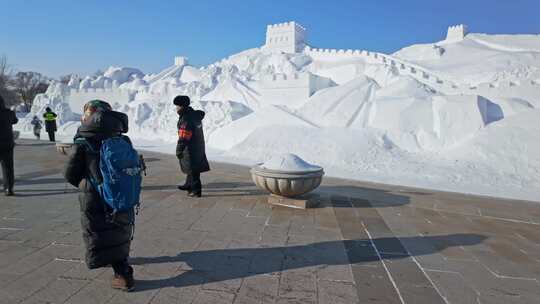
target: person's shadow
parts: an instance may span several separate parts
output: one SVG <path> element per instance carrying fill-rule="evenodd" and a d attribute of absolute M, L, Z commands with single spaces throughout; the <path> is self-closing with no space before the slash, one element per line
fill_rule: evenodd
<path fill-rule="evenodd" d="M 243 278 L 261 274 L 267 274 L 292 269 L 296 269 L 313 266 L 358 264 L 386 259 L 401 259 L 413 256 L 421 256 L 435 253 L 449 247 L 474 245 L 483 242 L 487 237 L 476 234 L 452 234 L 447 235 L 419 237 L 385 238 L 319 242 L 306 245 L 290 246 L 286 247 L 227 249 L 183 252 L 176 256 L 138 257 L 131 258 L 130 262 L 135 265 L 182 262 L 186 265 L 179 268 L 187 270 L 178 276 L 163 279 L 151 280 L 137 280 L 136 291 L 140 291 L 168 287 L 182 287 Z M 414 249 L 410 252 L 402 246 L 402 242 L 410 245 Z"/>

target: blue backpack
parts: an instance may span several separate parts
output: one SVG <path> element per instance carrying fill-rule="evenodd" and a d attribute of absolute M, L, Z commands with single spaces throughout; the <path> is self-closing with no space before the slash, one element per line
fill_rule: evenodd
<path fill-rule="evenodd" d="M 99 152 L 100 156 L 99 168 L 103 179 L 102 183 L 98 184 L 94 177 L 89 177 L 90 181 L 103 200 L 113 209 L 113 213 L 120 212 L 132 212 L 134 207 L 138 207 L 140 200 L 142 177 L 142 173 L 145 169 L 142 159 L 137 152 L 127 140 L 121 137 L 112 137 L 102 141 L 101 147 Z M 85 140 L 91 152 L 96 153 L 95 149 Z"/>

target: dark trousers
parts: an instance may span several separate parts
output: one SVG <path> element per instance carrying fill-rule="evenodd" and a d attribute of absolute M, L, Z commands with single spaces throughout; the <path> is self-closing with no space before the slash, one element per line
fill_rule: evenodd
<path fill-rule="evenodd" d="M 120 275 L 127 275 L 129 271 L 129 264 L 126 258 L 123 260 L 119 261 L 111 264 L 111 268 L 112 267 L 115 274 Z"/>
<path fill-rule="evenodd" d="M 201 181 L 200 178 L 200 172 L 192 172 L 189 174 L 187 174 L 186 181 L 186 185 L 190 186 L 191 192 L 200 192 L 202 187 Z"/>
<path fill-rule="evenodd" d="M 55 132 L 53 131 L 48 131 L 49 140 L 52 142 L 56 141 L 55 140 Z"/>
<path fill-rule="evenodd" d="M 12 190 L 14 185 L 14 168 L 13 153 L 13 149 L 10 149 L 6 151 L 0 151 L 0 161 L 2 169 L 3 183 L 4 187 L 4 191 L 8 190 Z"/>

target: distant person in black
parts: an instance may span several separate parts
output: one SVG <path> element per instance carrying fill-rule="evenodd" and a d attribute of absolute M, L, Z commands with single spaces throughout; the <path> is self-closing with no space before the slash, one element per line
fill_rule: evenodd
<path fill-rule="evenodd" d="M 13 189 L 14 185 L 14 170 L 13 153 L 15 144 L 13 134 L 13 130 L 12 125 L 17 123 L 18 120 L 14 112 L 6 108 L 3 98 L 0 95 L 0 161 L 2 169 L 3 183 L 4 191 L 6 196 L 10 196 L 14 195 Z"/>
<path fill-rule="evenodd" d="M 176 108 L 179 118 L 177 125 L 178 129 L 178 141 L 176 150 L 176 154 L 179 160 L 181 169 L 187 176 L 184 185 L 179 185 L 177 189 L 188 191 L 189 197 L 201 197 L 201 186 L 200 173 L 206 172 L 210 170 L 209 164 L 206 157 L 205 150 L 205 145 L 202 122 L 206 112 L 199 110 L 194 110 L 190 105 L 190 97 L 181 95 L 175 97 L 173 102 Z"/>
<path fill-rule="evenodd" d="M 48 133 L 50 142 L 54 142 L 55 140 L 55 132 L 57 131 L 57 127 L 56 122 L 57 114 L 53 112 L 52 111 L 49 107 L 48 108 L 47 106 L 46 111 L 43 115 L 43 117 L 45 121 L 46 132 Z"/>

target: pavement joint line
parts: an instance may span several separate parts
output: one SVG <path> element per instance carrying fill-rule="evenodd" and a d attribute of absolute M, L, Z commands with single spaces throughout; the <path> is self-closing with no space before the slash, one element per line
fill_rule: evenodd
<path fill-rule="evenodd" d="M 420 206 L 416 206 L 412 208 L 431 210 L 439 212 L 437 213 L 448 213 L 461 215 L 466 216 L 471 216 L 480 217 L 497 220 L 506 221 L 510 222 L 523 224 L 540 225 L 540 223 L 532 221 L 528 221 L 513 219 L 505 218 L 490 216 L 466 213 L 456 212 L 457 211 L 443 210 L 437 210 Z M 441 217 L 445 215 L 441 214 Z"/>
<path fill-rule="evenodd" d="M 46 232 L 50 233 L 54 233 L 65 234 L 70 234 L 75 232 L 58 231 L 50 230 Z"/>
<path fill-rule="evenodd" d="M 527 281 L 539 281 L 535 278 L 521 277 L 517 277 L 511 276 L 501 275 L 495 272 L 485 265 L 480 262 L 489 272 L 497 278 L 502 279 L 509 279 Z"/>
<path fill-rule="evenodd" d="M 416 258 L 417 257 L 415 257 L 409 253 L 407 249 L 405 249 L 409 254 L 409 255 L 413 261 L 428 280 L 432 286 L 438 294 L 443 300 L 446 304 L 450 304 L 450 303 L 446 297 L 444 296 L 443 295 L 437 286 L 426 272 L 422 267 Z"/>
<path fill-rule="evenodd" d="M 15 243 L 23 243 L 26 241 L 22 240 L 12 240 L 4 239 L 0 239 L 0 242 Z"/>
<path fill-rule="evenodd" d="M 87 278 L 72 277 L 68 276 L 60 275 L 57 279 L 61 280 L 65 280 L 70 281 L 70 280 L 75 281 L 93 281 L 93 279 Z"/>
<path fill-rule="evenodd" d="M 425 271 L 432 272 L 446 273 L 457 274 L 461 275 L 461 273 L 454 271 L 447 270 L 435 269 L 422 267 L 420 264 L 420 268 L 424 269 Z"/>
<path fill-rule="evenodd" d="M 70 244 L 66 243 L 60 243 L 55 241 L 50 244 L 51 246 L 68 247 L 79 247 L 79 245 Z"/>
<path fill-rule="evenodd" d="M 15 231 L 19 231 L 26 230 L 25 228 L 21 228 L 7 227 L 0 227 L 0 230 Z"/>
<path fill-rule="evenodd" d="M 56 257 L 55 256 L 54 261 L 63 262 L 78 263 L 82 264 L 85 262 L 80 259 L 69 259 Z"/>
<path fill-rule="evenodd" d="M 371 244 L 375 250 L 377 256 L 382 264 L 389 279 L 397 293 L 398 296 L 402 304 L 406 304 L 397 285 L 385 262 L 382 258 L 381 254 L 375 244 L 369 231 L 365 226 L 362 222 L 362 224 Z"/>
<path fill-rule="evenodd" d="M 12 221 L 24 221 L 24 218 L 8 217 L 4 217 L 1 219 L 5 220 Z"/>

